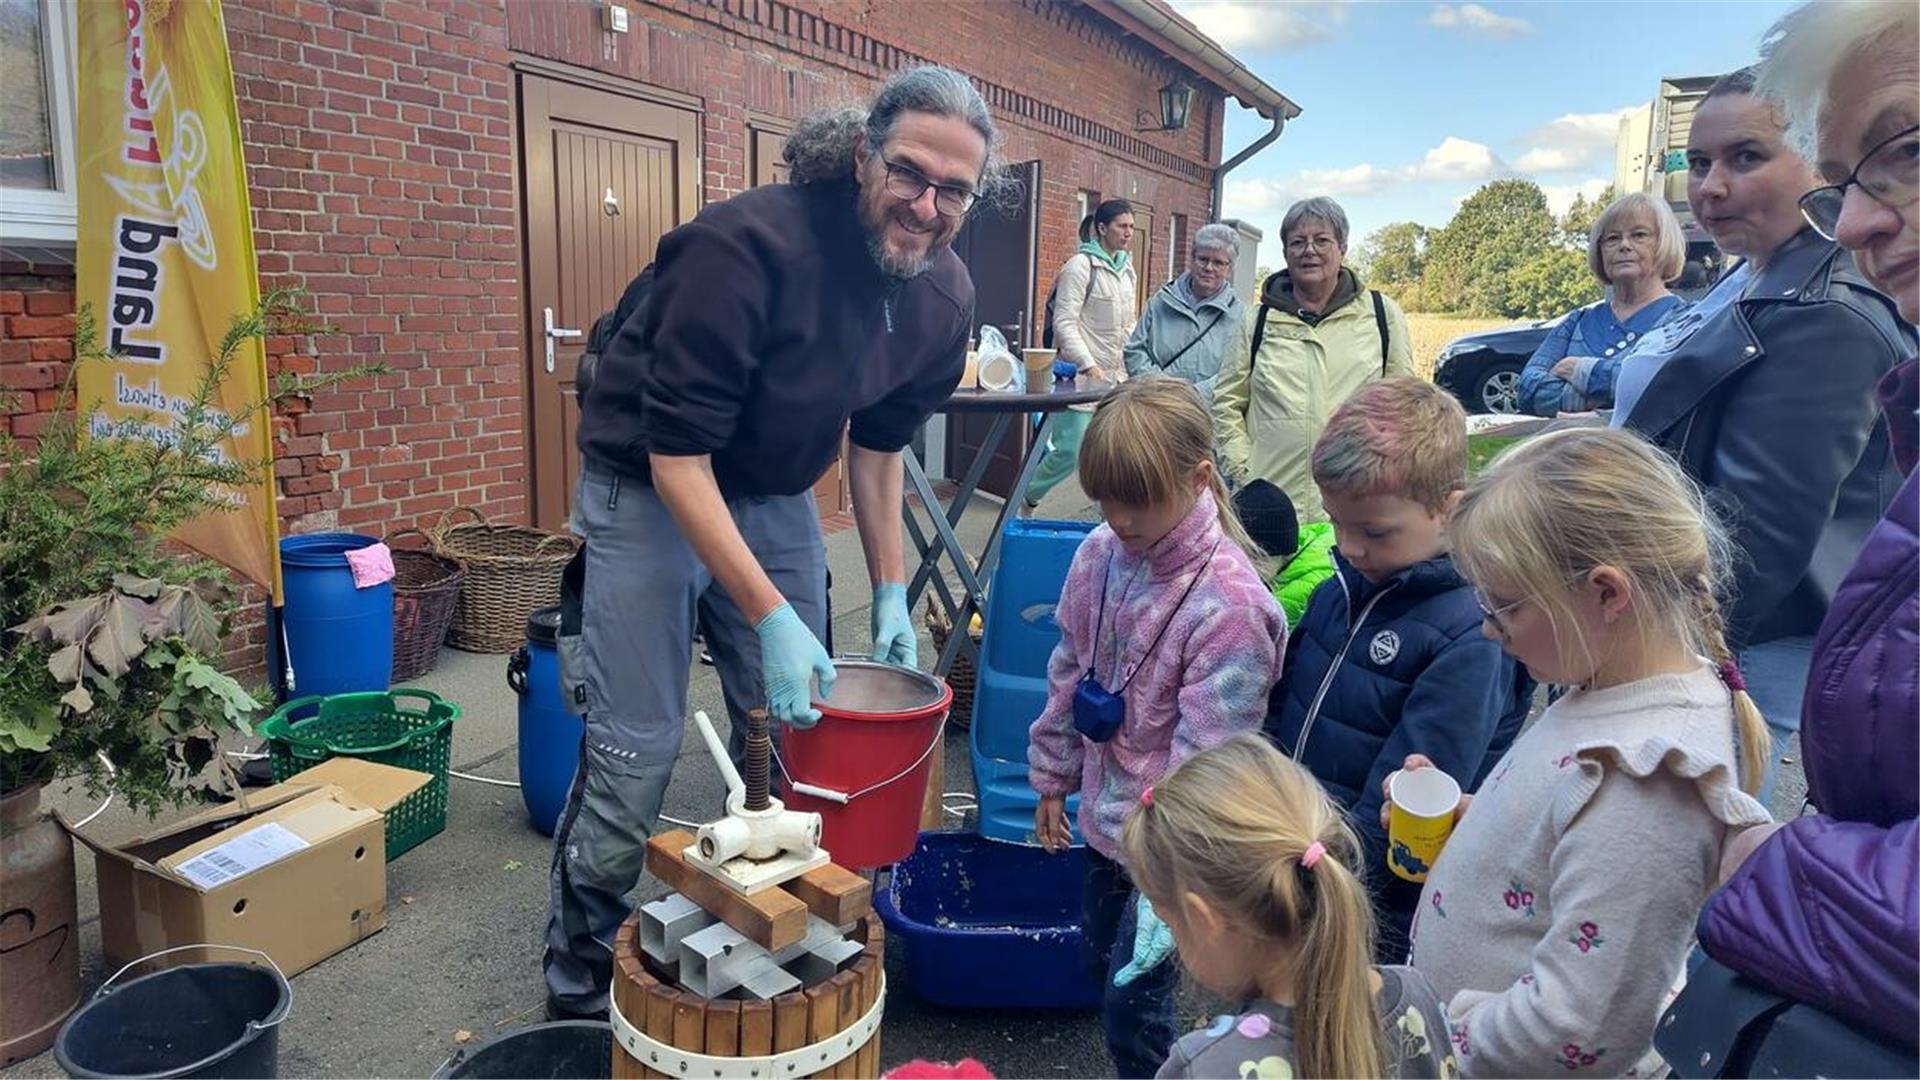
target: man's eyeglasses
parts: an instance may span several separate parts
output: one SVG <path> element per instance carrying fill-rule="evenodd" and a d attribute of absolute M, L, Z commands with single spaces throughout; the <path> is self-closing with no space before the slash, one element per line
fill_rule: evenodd
<path fill-rule="evenodd" d="M 1835 240 L 1848 189 L 1857 185 L 1871 198 L 1898 212 L 1912 204 L 1920 187 L 1920 124 L 1889 137 L 1867 152 L 1848 176 L 1838 183 L 1817 188 L 1802 196 L 1798 203 L 1806 221 L 1828 240 Z"/>
<path fill-rule="evenodd" d="M 934 183 L 914 167 L 882 158 L 886 171 L 886 189 L 893 197 L 909 202 L 919 199 L 930 186 L 935 191 L 934 202 L 936 210 L 945 216 L 958 217 L 967 213 L 978 197 L 973 189 L 961 186 Z"/>

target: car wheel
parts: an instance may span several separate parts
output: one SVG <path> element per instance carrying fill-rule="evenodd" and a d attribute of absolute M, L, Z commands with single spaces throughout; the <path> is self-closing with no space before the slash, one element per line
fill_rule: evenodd
<path fill-rule="evenodd" d="M 1479 413 L 1512 414 L 1519 412 L 1517 398 L 1521 367 L 1509 364 L 1494 364 L 1482 370 L 1476 377 L 1470 389 L 1468 399 Z"/>

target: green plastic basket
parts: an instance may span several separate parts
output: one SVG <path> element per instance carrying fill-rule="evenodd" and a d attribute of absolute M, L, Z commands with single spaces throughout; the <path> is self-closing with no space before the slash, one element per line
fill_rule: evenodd
<path fill-rule="evenodd" d="M 267 739 L 273 781 L 278 783 L 333 757 L 349 756 L 432 775 L 432 782 L 397 803 L 386 815 L 386 851 L 389 862 L 445 828 L 452 725 L 460 715 L 459 706 L 425 690 L 401 689 L 387 692 L 352 693 L 298 698 L 280 707 L 259 728 Z"/>

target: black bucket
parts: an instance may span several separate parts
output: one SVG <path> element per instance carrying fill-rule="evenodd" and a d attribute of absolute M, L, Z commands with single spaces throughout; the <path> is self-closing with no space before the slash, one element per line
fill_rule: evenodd
<path fill-rule="evenodd" d="M 605 1080 L 610 1076 L 613 1047 L 611 1024 L 593 1021 L 562 1021 L 535 1025 L 512 1031 L 457 1051 L 434 1075 L 437 1080 L 507 1080 L 512 1077 L 527 1080 Z"/>
<path fill-rule="evenodd" d="M 212 963 L 173 967 L 112 987 L 111 981 L 65 1023 L 53 1047 L 57 1063 L 69 1076 L 79 1078 L 157 1077 L 162 1078 L 228 1078 L 277 1076 L 277 1029 L 291 1005 L 291 991 L 283 977 L 273 968 L 241 963 Z"/>

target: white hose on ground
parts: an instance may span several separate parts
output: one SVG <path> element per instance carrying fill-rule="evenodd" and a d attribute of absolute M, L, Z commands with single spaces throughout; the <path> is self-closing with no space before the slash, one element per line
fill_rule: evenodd
<path fill-rule="evenodd" d="M 100 816 L 113 802 L 114 795 L 110 791 L 108 796 L 96 809 L 74 824 L 73 829 L 82 828 Z M 96 755 L 108 771 L 110 779 L 116 774 L 113 764 L 103 750 Z"/>

